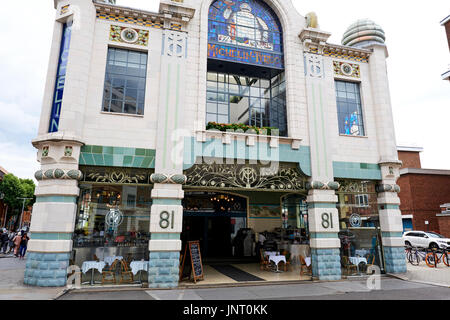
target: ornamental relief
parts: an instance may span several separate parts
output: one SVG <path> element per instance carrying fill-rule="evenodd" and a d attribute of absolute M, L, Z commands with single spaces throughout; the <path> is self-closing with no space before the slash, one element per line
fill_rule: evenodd
<path fill-rule="evenodd" d="M 110 30 L 110 41 L 119 42 L 143 46 L 148 46 L 149 36 L 149 30 L 144 30 L 125 27 L 111 25 Z"/>
<path fill-rule="evenodd" d="M 355 78 L 361 78 L 360 71 L 360 66 L 357 64 L 347 63 L 345 62 L 333 61 L 334 72 L 335 76 L 343 76 Z"/>
<path fill-rule="evenodd" d="M 187 179 L 186 186 L 197 187 L 209 187 L 229 189 L 231 188 L 246 189 L 271 190 L 279 190 L 306 191 L 306 186 L 307 178 L 302 174 L 298 168 L 284 164 L 280 164 L 279 169 L 275 174 L 271 175 L 262 174 L 265 168 L 261 166 L 246 164 L 240 165 L 200 164 L 194 166 L 185 172 Z"/>
<path fill-rule="evenodd" d="M 150 177 L 153 171 L 145 170 L 140 170 L 136 169 L 100 167 L 92 168 L 86 168 L 81 168 L 84 176 L 84 182 L 104 183 L 121 184 L 151 184 Z"/>
<path fill-rule="evenodd" d="M 340 193 L 374 193 L 376 192 L 375 187 L 376 185 L 374 181 L 365 181 L 343 180 L 339 180 L 341 179 L 335 181 L 338 182 L 340 186 L 337 192 Z"/>

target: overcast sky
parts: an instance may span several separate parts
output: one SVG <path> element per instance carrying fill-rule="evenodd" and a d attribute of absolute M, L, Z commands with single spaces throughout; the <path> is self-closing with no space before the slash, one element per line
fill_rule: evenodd
<path fill-rule="evenodd" d="M 419 1 L 389 0 L 366 1 L 356 0 L 316 0 L 312 1 L 292 0 L 300 15 L 313 11 L 317 13 L 321 29 L 332 33 L 329 43 L 340 44 L 341 38 L 347 27 L 360 18 L 369 18 L 381 26 L 386 34 L 389 54 L 388 69 L 394 118 L 398 145 L 419 146 L 424 148 L 421 158 L 423 168 L 450 169 L 450 150 L 449 146 L 450 128 L 450 83 L 441 80 L 441 75 L 450 66 L 450 54 L 445 35 L 445 28 L 438 23 L 450 14 L 450 0 Z M 47 70 L 54 16 L 53 0 L 33 0 L 11 1 L 0 0 L 0 109 L 0 166 L 22 178 L 31 178 L 39 168 L 36 158 L 36 151 L 31 144 L 31 140 L 36 137 Z M 116 4 L 154 11 L 158 11 L 159 0 L 117 0 Z"/>

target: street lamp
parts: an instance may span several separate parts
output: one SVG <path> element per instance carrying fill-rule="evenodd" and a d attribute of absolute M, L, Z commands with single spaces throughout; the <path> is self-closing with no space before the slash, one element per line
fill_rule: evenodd
<path fill-rule="evenodd" d="M 25 201 L 27 200 L 34 199 L 32 198 L 17 198 L 17 199 L 23 200 L 22 213 L 21 211 L 19 226 L 19 230 L 21 230 L 22 226 L 22 219 L 24 208 Z"/>

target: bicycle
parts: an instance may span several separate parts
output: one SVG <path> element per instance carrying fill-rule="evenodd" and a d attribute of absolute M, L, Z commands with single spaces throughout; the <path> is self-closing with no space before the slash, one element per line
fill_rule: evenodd
<path fill-rule="evenodd" d="M 420 249 L 416 247 L 407 247 L 405 250 L 407 261 L 408 259 L 408 262 L 415 266 L 417 266 L 421 263 L 420 262 L 425 260 L 427 253 L 426 249 Z"/>
<path fill-rule="evenodd" d="M 428 267 L 433 268 L 437 268 L 437 264 L 438 264 L 442 261 L 448 268 L 450 265 L 449 260 L 450 258 L 448 250 L 444 248 L 445 249 L 438 250 L 434 250 L 426 255 L 425 261 Z"/>

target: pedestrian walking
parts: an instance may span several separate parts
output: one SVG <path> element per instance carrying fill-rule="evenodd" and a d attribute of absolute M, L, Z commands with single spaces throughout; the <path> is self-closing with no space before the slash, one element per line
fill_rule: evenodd
<path fill-rule="evenodd" d="M 21 237 L 20 247 L 19 252 L 20 259 L 24 259 L 25 254 L 27 249 L 27 245 L 29 238 L 25 232 Z"/>
<path fill-rule="evenodd" d="M 14 253 L 15 257 L 17 257 L 19 256 L 19 252 L 21 240 L 21 232 L 19 231 L 16 236 L 15 236 L 13 240 L 14 244 Z"/>
<path fill-rule="evenodd" d="M 1 230 L 3 231 L 1 235 L 2 244 L 1 248 L 3 252 L 3 254 L 6 254 L 7 252 L 7 248 L 9 241 L 9 239 L 8 234 L 6 229 Z"/>
<path fill-rule="evenodd" d="M 15 234 L 14 230 L 10 230 L 9 237 L 9 249 L 8 254 L 10 254 L 14 249 L 15 245 L 14 240 L 15 235 L 16 237 L 16 232 Z"/>

